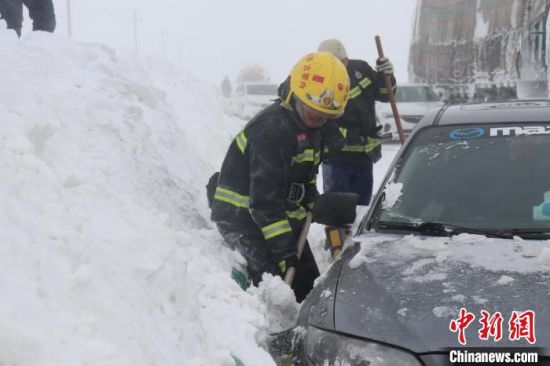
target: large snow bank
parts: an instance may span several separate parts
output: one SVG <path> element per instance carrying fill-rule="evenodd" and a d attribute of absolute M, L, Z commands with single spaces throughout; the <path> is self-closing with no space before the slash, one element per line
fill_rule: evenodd
<path fill-rule="evenodd" d="M 253 294 L 242 291 L 230 277 L 231 266 L 243 259 L 220 246 L 220 238 L 209 223 L 203 188 L 208 176 L 219 166 L 228 142 L 242 123 L 223 114 L 217 90 L 170 65 L 150 59 L 142 63 L 119 57 L 113 50 L 97 44 L 79 44 L 48 33 L 34 33 L 19 41 L 11 31 L 0 30 L 0 255 L 0 365 L 96 365 L 234 365 L 233 355 L 248 365 L 271 365 L 274 361 L 256 343 L 265 330 L 264 304 Z"/>

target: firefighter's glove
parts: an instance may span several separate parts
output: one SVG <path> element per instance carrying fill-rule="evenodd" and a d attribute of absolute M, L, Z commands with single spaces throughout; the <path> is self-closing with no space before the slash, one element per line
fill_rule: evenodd
<path fill-rule="evenodd" d="M 287 270 L 292 267 L 297 267 L 299 261 L 296 255 L 293 255 L 293 256 L 283 259 L 278 262 L 278 266 L 281 271 L 282 274 L 285 275 Z"/>
<path fill-rule="evenodd" d="M 376 61 L 376 71 L 378 72 L 382 72 L 387 75 L 393 75 L 394 71 L 394 69 L 393 65 L 389 60 L 389 59 L 385 57 L 383 58 L 378 58 Z"/>

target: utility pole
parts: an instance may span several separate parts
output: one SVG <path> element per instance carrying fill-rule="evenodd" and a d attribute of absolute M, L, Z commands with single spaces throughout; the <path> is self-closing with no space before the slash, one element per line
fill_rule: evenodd
<path fill-rule="evenodd" d="M 67 33 L 69 38 L 72 38 L 72 28 L 71 9 L 71 0 L 67 0 L 66 4 L 67 6 L 66 10 L 67 12 Z"/>

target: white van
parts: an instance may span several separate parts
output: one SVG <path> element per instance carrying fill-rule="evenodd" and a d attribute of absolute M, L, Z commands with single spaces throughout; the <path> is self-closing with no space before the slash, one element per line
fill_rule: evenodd
<path fill-rule="evenodd" d="M 244 119 L 249 119 L 256 115 L 259 111 L 272 104 L 274 100 L 278 98 L 277 91 L 278 86 L 279 85 L 267 82 L 246 82 L 238 85 L 233 95 L 232 104 L 233 113 L 238 116 Z"/>

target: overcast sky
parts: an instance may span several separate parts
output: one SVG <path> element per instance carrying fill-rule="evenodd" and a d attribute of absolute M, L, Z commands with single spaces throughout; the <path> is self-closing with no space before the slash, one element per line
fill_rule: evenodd
<path fill-rule="evenodd" d="M 385 0 L 381 1 L 357 0 L 141 0 L 54 0 L 58 24 L 56 33 L 67 36 L 67 1 L 71 6 L 73 39 L 85 41 L 96 41 L 107 44 L 118 50 L 132 51 L 135 47 L 134 38 L 134 10 L 137 15 L 137 47 L 140 55 L 152 53 L 164 56 L 170 60 L 179 64 L 202 79 L 219 84 L 225 75 L 235 80 L 239 70 L 250 64 L 261 64 L 274 82 L 282 81 L 299 58 L 306 53 L 317 49 L 318 43 L 327 38 L 339 38 L 346 46 L 350 58 L 361 58 L 374 65 L 377 54 L 374 38 L 376 34 L 381 36 L 385 53 L 394 63 L 398 80 L 407 81 L 407 62 L 416 0 Z M 26 18 L 25 30 L 30 29 Z"/>

